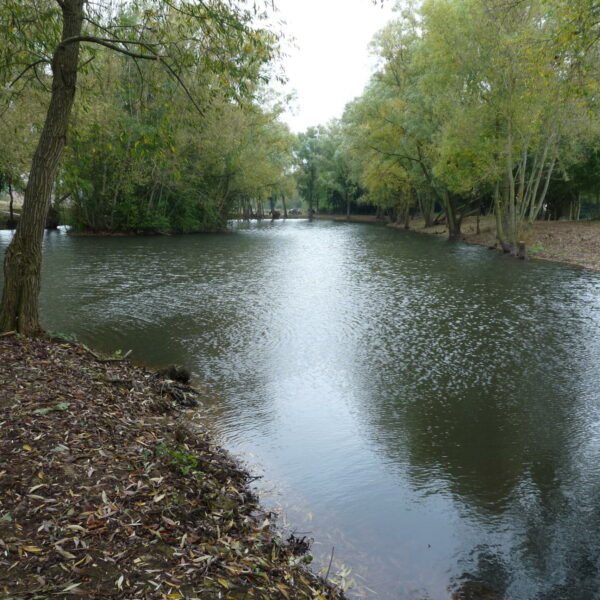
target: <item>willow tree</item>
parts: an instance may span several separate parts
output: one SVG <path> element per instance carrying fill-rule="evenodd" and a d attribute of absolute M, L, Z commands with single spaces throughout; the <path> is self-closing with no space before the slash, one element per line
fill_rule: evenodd
<path fill-rule="evenodd" d="M 291 144 L 277 120 L 280 110 L 269 108 L 263 98 L 262 85 L 257 83 L 258 94 L 255 101 L 233 102 L 227 89 L 212 73 L 206 72 L 194 82 L 188 82 L 188 89 L 202 105 L 202 116 L 192 107 L 183 90 L 168 79 L 168 74 L 148 63 L 142 64 L 143 78 L 129 59 L 124 60 L 109 50 L 102 50 L 95 60 L 95 67 L 102 60 L 102 72 L 110 71 L 113 75 L 109 84 L 86 73 L 79 81 L 81 100 L 74 109 L 69 144 L 62 163 L 59 178 L 62 193 L 71 192 L 70 224 L 76 231 L 115 232 L 181 233 L 225 228 L 234 208 L 246 200 L 259 201 L 275 192 L 279 178 L 287 168 L 285 159 Z"/>
<path fill-rule="evenodd" d="M 10 84 L 15 85 L 40 72 L 51 78 L 51 91 L 45 122 L 31 164 L 19 226 L 6 252 L 4 264 L 4 286 L 0 310 L 0 331 L 15 331 L 31 335 L 41 332 L 38 309 L 41 275 L 43 231 L 58 167 L 64 149 L 82 61 L 80 50 L 84 47 L 89 54 L 84 63 L 93 58 L 93 49 L 102 46 L 139 61 L 153 61 L 166 70 L 180 86 L 187 90 L 186 79 L 200 68 L 212 70 L 229 83 L 233 96 L 247 90 L 248 78 L 256 75 L 256 69 L 247 70 L 249 54 L 255 64 L 271 61 L 273 53 L 272 38 L 254 28 L 256 13 L 231 0 L 148 0 L 141 2 L 90 2 L 86 0 L 4 0 L 0 6 L 0 34 L 4 41 L 0 53 L 0 68 L 4 74 L 23 67 Z M 189 93 L 189 99 L 201 113 L 202 108 Z"/>
<path fill-rule="evenodd" d="M 355 171 L 346 133 L 342 121 L 337 119 L 332 119 L 321 129 L 319 143 L 319 151 L 316 157 L 318 176 L 323 196 L 323 201 L 329 210 L 339 214 L 345 212 L 347 220 L 350 220 L 350 212 L 351 204 L 356 198 L 358 188 Z"/>
<path fill-rule="evenodd" d="M 480 194 L 486 190 L 493 195 L 497 222 L 497 238 L 506 252 L 519 253 L 523 232 L 541 213 L 551 181 L 559 164 L 563 169 L 576 158 L 576 144 L 590 133 L 593 125 L 586 107 L 577 96 L 571 57 L 563 54 L 557 39 L 555 22 L 545 1 L 507 4 L 499 0 L 428 0 L 423 7 L 423 62 L 429 75 L 426 80 L 439 114 L 444 115 L 438 134 L 439 153 L 434 171 L 454 192 Z"/>
<path fill-rule="evenodd" d="M 438 136 L 446 115 L 438 109 L 437 100 L 431 92 L 426 80 L 430 73 L 430 66 L 422 59 L 425 42 L 422 26 L 415 15 L 405 11 L 402 17 L 391 23 L 378 34 L 373 43 L 373 48 L 380 59 L 380 68 L 361 97 L 350 105 L 344 116 L 351 147 L 363 174 L 362 184 L 373 192 L 376 186 L 379 190 L 371 195 L 378 203 L 406 217 L 411 205 L 418 201 L 430 224 L 435 203 L 439 204 L 446 218 L 449 239 L 460 239 L 462 219 L 474 209 L 471 195 L 458 193 L 450 188 L 444 178 L 438 177 L 434 168 L 439 160 Z M 382 179 L 389 178 L 385 183 L 377 178 L 378 171 Z"/>
<path fill-rule="evenodd" d="M 317 214 L 319 210 L 319 196 L 321 192 L 319 167 L 321 151 L 321 138 L 323 131 L 323 127 L 309 127 L 306 131 L 298 134 L 295 152 L 296 171 L 299 190 L 302 195 L 308 204 L 308 212 L 309 220 L 312 220 L 315 210 L 315 204 Z"/>

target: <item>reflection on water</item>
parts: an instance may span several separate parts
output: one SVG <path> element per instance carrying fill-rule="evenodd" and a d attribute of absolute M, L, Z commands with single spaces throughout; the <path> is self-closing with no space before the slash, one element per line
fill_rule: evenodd
<path fill-rule="evenodd" d="M 540 262 L 521 263 L 481 249 L 379 227 L 337 223 L 294 221 L 235 227 L 235 233 L 179 237 L 97 239 L 47 235 L 42 308 L 44 324 L 51 331 L 74 332 L 83 341 L 108 350 L 133 348 L 135 358 L 152 364 L 185 363 L 210 386 L 209 412 L 227 447 L 250 458 L 272 482 L 293 526 L 316 537 L 315 553 L 327 563 L 333 545 L 338 560 L 352 567 L 358 590 L 374 590 L 380 598 L 443 599 L 466 578 L 469 593 L 521 600 L 600 599 L 600 527 L 599 276 Z"/>

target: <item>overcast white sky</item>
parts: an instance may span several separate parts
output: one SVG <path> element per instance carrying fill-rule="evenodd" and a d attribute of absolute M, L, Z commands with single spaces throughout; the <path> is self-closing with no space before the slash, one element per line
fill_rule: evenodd
<path fill-rule="evenodd" d="M 284 119 L 296 133 L 312 125 L 324 124 L 332 118 L 341 117 L 345 104 L 362 93 L 372 71 L 373 60 L 369 55 L 368 45 L 374 34 L 393 18 L 392 7 L 394 3 L 388 0 L 384 8 L 374 5 L 371 0 L 275 0 L 279 19 L 285 21 L 284 31 L 295 39 L 296 49 L 286 42 L 285 49 L 290 56 L 285 59 L 284 66 L 289 81 L 285 91 L 296 90 L 295 114 L 285 114 Z"/>

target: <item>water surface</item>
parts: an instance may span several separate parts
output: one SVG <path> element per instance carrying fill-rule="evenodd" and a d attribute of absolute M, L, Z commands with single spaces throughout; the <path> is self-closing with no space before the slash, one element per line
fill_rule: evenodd
<path fill-rule="evenodd" d="M 448 244 L 445 240 L 373 226 L 326 222 L 289 221 L 236 227 L 233 233 L 175 237 L 129 238 L 74 238 L 58 232 L 46 236 L 42 304 L 43 324 L 51 331 L 77 334 L 79 339 L 107 351 L 133 349 L 134 358 L 151 364 L 184 363 L 209 386 L 208 414 L 225 444 L 265 475 L 263 486 L 275 490 L 266 501 L 283 506 L 290 526 L 315 538 L 314 555 L 326 564 L 335 545 L 334 572 L 343 564 L 351 567 L 355 593 L 386 599 L 445 599 L 461 580 L 477 581 L 502 596 L 517 600 L 600 599 L 600 276 L 535 260 L 524 264 L 478 247 Z M 4 231 L 0 248 L 8 242 Z"/>

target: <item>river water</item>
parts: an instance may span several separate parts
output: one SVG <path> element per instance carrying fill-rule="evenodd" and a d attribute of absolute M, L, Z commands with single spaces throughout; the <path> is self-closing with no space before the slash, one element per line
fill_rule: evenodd
<path fill-rule="evenodd" d="M 335 546 L 332 572 L 354 581 L 350 594 L 387 599 L 445 599 L 464 582 L 470 598 L 508 598 L 516 600 L 588 600 L 600 597 L 600 276 L 538 261 L 520 262 L 484 249 L 371 225 L 296 221 L 234 226 L 233 233 L 149 238 L 76 238 L 57 231 L 46 236 L 42 306 L 43 322 L 48 331 L 74 333 L 79 339 L 107 351 L 132 349 L 134 359 L 152 364 L 185 363 L 207 387 L 206 414 L 225 445 L 264 477 L 259 484 L 269 506 L 283 506 L 283 524 L 314 539 L 315 562 L 326 565 Z M 9 234 L 1 232 L 0 249 L 5 248 Z"/>

